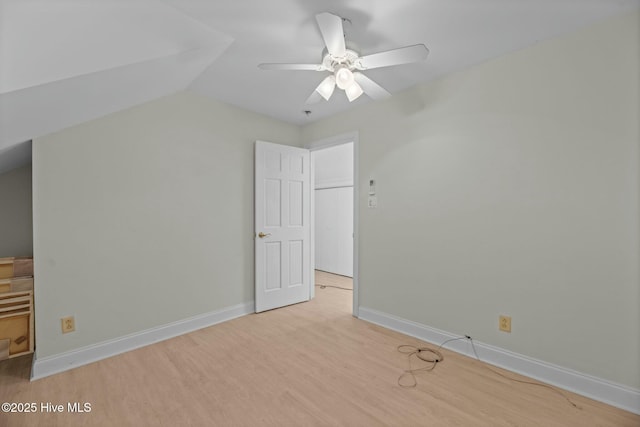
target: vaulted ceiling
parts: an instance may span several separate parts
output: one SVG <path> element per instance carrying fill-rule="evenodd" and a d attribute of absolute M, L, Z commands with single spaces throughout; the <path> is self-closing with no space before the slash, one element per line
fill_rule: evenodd
<path fill-rule="evenodd" d="M 325 75 L 314 71 L 287 72 L 261 71 L 256 66 L 264 62 L 320 63 L 323 43 L 314 15 L 327 10 L 346 19 L 345 34 L 348 43 L 363 55 L 422 42 L 432 51 L 425 62 L 367 71 L 368 75 L 393 94 L 406 88 L 470 66 L 640 6 L 639 0 L 323 0 L 0 0 L 0 157 L 21 142 L 116 111 L 185 89 L 284 121 L 300 125 L 373 101 L 364 95 L 350 104 L 343 93 L 336 93 L 329 101 L 307 106 L 304 102 Z"/>

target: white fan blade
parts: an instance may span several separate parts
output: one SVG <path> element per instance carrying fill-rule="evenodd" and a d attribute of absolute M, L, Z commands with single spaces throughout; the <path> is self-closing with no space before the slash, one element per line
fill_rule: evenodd
<path fill-rule="evenodd" d="M 418 45 L 408 46 L 365 56 L 357 59 L 355 64 L 358 69 L 363 70 L 384 67 L 422 61 L 427 58 L 429 51 L 424 44 L 416 44 Z"/>
<path fill-rule="evenodd" d="M 359 72 L 353 72 L 355 80 L 360 86 L 364 92 L 371 98 L 376 100 L 389 98 L 391 94 L 375 82 L 369 78 L 365 75 Z"/>
<path fill-rule="evenodd" d="M 324 71 L 324 66 L 320 64 L 299 64 L 277 63 L 264 63 L 258 65 L 259 68 L 265 70 L 290 70 L 297 71 L 295 70 L 308 71 Z"/>
<path fill-rule="evenodd" d="M 328 51 L 333 57 L 341 58 L 346 55 L 346 51 L 343 26 L 341 17 L 325 12 L 316 15 L 316 20 Z"/>
<path fill-rule="evenodd" d="M 315 104 L 323 100 L 324 99 L 320 94 L 320 93 L 315 90 L 313 92 L 305 102 L 305 104 L 311 105 L 309 104 Z"/>

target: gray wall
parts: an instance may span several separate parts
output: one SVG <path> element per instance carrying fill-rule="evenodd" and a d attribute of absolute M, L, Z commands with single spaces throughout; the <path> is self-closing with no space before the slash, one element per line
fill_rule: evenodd
<path fill-rule="evenodd" d="M 33 254 L 32 226 L 32 167 L 28 165 L 0 174 L 0 257 L 21 256 L 29 256 Z"/>
<path fill-rule="evenodd" d="M 253 300 L 253 153 L 255 140 L 260 139 L 295 145 L 300 143 L 300 128 L 292 126 L 188 93 L 182 93 L 33 140 L 35 242 L 37 355 L 41 358 Z M 63 336 L 60 331 L 60 317 L 75 314 L 77 332 Z"/>
<path fill-rule="evenodd" d="M 456 334 L 469 334 L 481 342 L 640 389 L 639 246 L 639 88 L 640 14 L 634 13 L 502 57 L 392 97 L 305 127 L 302 132 L 306 143 L 355 130 L 359 131 L 359 186 L 366 190 L 368 176 L 377 178 L 378 209 L 366 209 L 366 191 L 360 193 L 360 305 Z M 498 332 L 498 315 L 512 315 L 512 334 Z"/>

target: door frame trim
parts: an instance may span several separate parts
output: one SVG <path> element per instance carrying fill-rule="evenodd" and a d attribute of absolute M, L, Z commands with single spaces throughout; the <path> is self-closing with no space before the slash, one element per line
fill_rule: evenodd
<path fill-rule="evenodd" d="M 311 152 L 353 142 L 353 241 L 353 302 L 352 313 L 354 317 L 358 317 L 359 313 L 359 206 L 358 202 L 359 198 L 359 135 L 358 131 L 354 131 L 319 140 L 305 143 L 304 148 L 307 148 Z M 311 220 L 310 241 L 310 299 L 315 296 L 315 195 L 314 186 L 315 188 L 315 174 L 313 162 L 310 162 L 311 167 L 310 172 L 310 215 Z"/>

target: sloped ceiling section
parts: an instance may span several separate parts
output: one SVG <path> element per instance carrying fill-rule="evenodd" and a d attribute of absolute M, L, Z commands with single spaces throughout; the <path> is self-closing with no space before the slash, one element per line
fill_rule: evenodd
<path fill-rule="evenodd" d="M 393 94 L 413 86 L 574 30 L 614 15 L 640 7 L 640 0 L 268 0 L 0 0 L 0 156 L 5 148 L 100 116 L 185 89 L 293 124 L 303 125 L 373 101 L 364 95 L 351 104 L 340 90 L 328 101 L 309 106 L 304 102 L 327 74 L 315 72 L 280 72 L 259 70 L 257 64 L 264 62 L 292 62 L 315 63 L 320 62 L 324 45 L 314 17 L 319 12 L 331 12 L 346 19 L 344 30 L 348 45 L 363 55 L 423 42 L 431 51 L 425 62 L 368 70 L 367 75 Z"/>
<path fill-rule="evenodd" d="M 0 152 L 12 145 L 184 89 L 225 51 L 233 41 L 232 37 L 215 30 L 162 2 L 150 0 L 0 0 Z"/>

